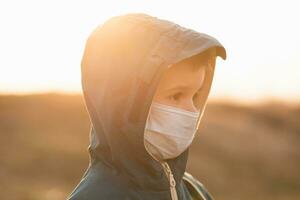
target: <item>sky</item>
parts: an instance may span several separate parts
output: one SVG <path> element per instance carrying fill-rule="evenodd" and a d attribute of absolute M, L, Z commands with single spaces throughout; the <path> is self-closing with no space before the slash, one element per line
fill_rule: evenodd
<path fill-rule="evenodd" d="M 0 93 L 11 94 L 21 94 L 50 92 L 81 93 L 81 84 L 80 63 L 86 39 L 94 28 L 113 16 L 134 12 L 145 13 L 160 18 L 169 20 L 191 29 L 211 35 L 223 44 L 227 52 L 227 57 L 225 61 L 218 57 L 212 88 L 209 98 L 214 99 L 228 99 L 247 102 L 260 101 L 273 98 L 293 102 L 300 102 L 300 28 L 299 24 L 300 14 L 296 1 L 289 0 L 281 1 L 260 1 L 256 0 L 248 1 L 240 1 L 236 0 L 220 1 L 211 0 L 207 1 L 166 1 L 159 1 L 155 0 L 147 1 L 135 1 L 131 0 L 123 1 L 93 1 L 85 0 L 69 1 L 55 0 L 47 1 L 39 0 L 17 1 L 0 1 Z"/>

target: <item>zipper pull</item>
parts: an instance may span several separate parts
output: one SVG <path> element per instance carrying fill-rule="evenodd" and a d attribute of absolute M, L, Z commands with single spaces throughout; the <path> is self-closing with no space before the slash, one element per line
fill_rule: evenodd
<path fill-rule="evenodd" d="M 172 173 L 170 169 L 168 168 L 169 179 L 170 185 L 171 187 L 175 187 L 176 186 L 176 182 Z"/>
<path fill-rule="evenodd" d="M 176 182 L 173 175 L 171 170 L 169 166 L 166 162 L 163 162 L 162 164 L 165 171 L 169 179 L 170 188 L 171 196 L 172 200 L 178 200 L 178 198 L 176 190 Z"/>
<path fill-rule="evenodd" d="M 175 187 L 176 186 L 176 182 L 169 166 L 166 162 L 163 162 L 163 164 L 164 166 L 169 179 L 170 185 L 171 187 Z"/>

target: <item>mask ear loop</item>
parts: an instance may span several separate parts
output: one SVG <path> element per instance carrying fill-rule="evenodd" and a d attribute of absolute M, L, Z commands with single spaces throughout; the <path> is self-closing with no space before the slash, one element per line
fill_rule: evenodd
<path fill-rule="evenodd" d="M 201 110 L 200 115 L 197 120 L 196 129 L 197 131 L 199 128 L 199 126 L 202 118 L 205 111 L 206 105 L 207 105 L 207 101 L 206 101 L 202 109 Z"/>

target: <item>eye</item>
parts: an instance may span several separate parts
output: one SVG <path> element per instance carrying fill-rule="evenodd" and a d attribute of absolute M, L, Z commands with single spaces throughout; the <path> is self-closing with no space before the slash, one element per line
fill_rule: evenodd
<path fill-rule="evenodd" d="M 173 100 L 177 101 L 182 95 L 182 93 L 175 93 L 175 94 L 168 97 L 172 100 Z"/>

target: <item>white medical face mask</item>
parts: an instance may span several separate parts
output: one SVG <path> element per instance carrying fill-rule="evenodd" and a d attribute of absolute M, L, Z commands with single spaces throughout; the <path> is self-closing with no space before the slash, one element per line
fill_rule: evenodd
<path fill-rule="evenodd" d="M 152 104 L 146 125 L 144 136 L 145 146 L 148 152 L 154 156 L 159 159 L 168 159 L 176 157 L 186 150 L 192 142 L 199 125 L 200 119 L 200 112 L 193 112 L 179 108 L 175 107 L 154 102 Z"/>

